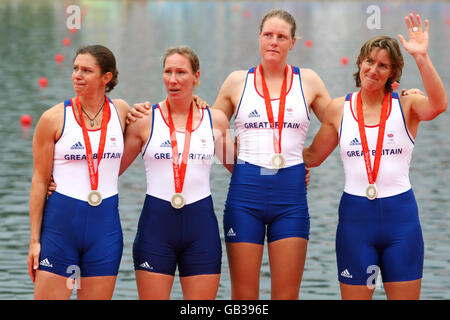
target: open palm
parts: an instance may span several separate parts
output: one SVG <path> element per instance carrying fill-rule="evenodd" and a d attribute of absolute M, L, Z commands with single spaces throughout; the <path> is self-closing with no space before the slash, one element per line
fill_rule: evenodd
<path fill-rule="evenodd" d="M 429 24 L 428 20 L 425 20 L 425 30 L 423 30 L 421 19 L 419 14 L 414 15 L 413 13 L 410 13 L 409 17 L 405 17 L 405 22 L 408 29 L 409 35 L 409 42 L 403 36 L 399 34 L 398 36 L 405 50 L 409 52 L 413 56 L 417 55 L 426 54 L 428 47 L 428 38 Z"/>

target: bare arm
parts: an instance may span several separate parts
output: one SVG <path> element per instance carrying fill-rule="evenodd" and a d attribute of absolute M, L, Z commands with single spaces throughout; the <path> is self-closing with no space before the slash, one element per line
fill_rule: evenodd
<path fill-rule="evenodd" d="M 35 272 L 39 264 L 40 244 L 40 238 L 43 213 L 46 200 L 47 188 L 50 181 L 53 167 L 54 151 L 55 142 L 61 133 L 64 114 L 64 107 L 62 103 L 44 112 L 36 127 L 33 139 L 33 173 L 30 194 L 30 201 L 29 205 L 30 215 L 30 247 L 27 262 L 29 275 L 34 283 L 35 277 Z"/>
<path fill-rule="evenodd" d="M 121 99 L 116 99 L 112 100 L 117 109 L 121 124 L 123 131 L 125 131 L 127 124 L 126 119 L 127 121 L 127 115 L 130 111 L 131 109 L 127 102 Z"/>
<path fill-rule="evenodd" d="M 231 73 L 226 79 L 222 85 L 219 91 L 218 95 L 214 104 L 212 108 L 221 110 L 226 116 L 228 120 L 231 118 L 237 107 L 244 88 L 247 71 L 243 70 L 239 70 Z"/>
<path fill-rule="evenodd" d="M 140 152 L 142 148 L 147 141 L 151 130 L 152 116 L 152 112 L 151 114 L 146 115 L 127 125 L 125 132 L 124 139 L 124 150 L 121 162 L 120 170 L 119 175 L 121 175 L 132 163 Z"/>
<path fill-rule="evenodd" d="M 221 110 L 217 109 L 212 109 L 211 112 L 212 119 L 214 132 L 215 153 L 217 157 L 228 171 L 232 173 L 236 159 L 236 146 L 231 136 L 229 122 L 225 114 Z"/>
<path fill-rule="evenodd" d="M 327 107 L 331 101 L 331 98 L 327 90 L 325 85 L 320 77 L 311 69 L 301 69 L 302 83 L 304 95 L 307 103 L 314 112 L 318 119 L 318 120 L 322 122 L 324 117 L 325 111 Z"/>
<path fill-rule="evenodd" d="M 325 111 L 322 124 L 318 132 L 315 136 L 311 145 L 303 149 L 303 157 L 306 167 L 317 167 L 330 155 L 338 144 L 339 141 L 338 132 L 342 115 L 342 111 L 345 98 L 341 97 L 336 99 L 333 99 Z"/>
<path fill-rule="evenodd" d="M 402 105 L 411 108 L 411 114 L 409 124 L 412 128 L 417 127 L 418 122 L 432 120 L 447 109 L 448 102 L 446 92 L 443 84 L 435 68 L 434 67 L 428 54 L 428 39 L 429 25 L 428 20 L 425 20 L 425 31 L 423 28 L 419 14 L 414 15 L 411 13 L 409 17 L 405 17 L 405 21 L 409 34 L 409 41 L 406 41 L 402 35 L 398 35 L 401 42 L 406 51 L 413 56 L 419 69 L 425 90 L 428 96 L 414 95 L 401 97 Z"/>

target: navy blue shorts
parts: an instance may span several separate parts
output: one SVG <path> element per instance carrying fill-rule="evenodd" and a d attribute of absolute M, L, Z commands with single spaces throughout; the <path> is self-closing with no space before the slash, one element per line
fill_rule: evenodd
<path fill-rule="evenodd" d="M 305 177 L 305 165 L 301 164 L 277 170 L 264 168 L 242 161 L 236 164 L 231 178 L 228 195 L 225 205 L 223 224 L 224 224 L 225 242 L 247 242 L 259 244 L 264 244 L 267 226 L 267 238 L 269 242 L 291 237 L 309 238 L 310 222 L 307 203 Z"/>
<path fill-rule="evenodd" d="M 220 274 L 222 251 L 217 219 L 215 215 L 211 196 L 187 205 L 180 209 L 174 209 L 169 202 L 147 194 L 139 221 L 137 233 L 133 248 L 134 270 L 143 270 L 151 272 L 174 275 L 177 265 L 180 277 L 206 274 Z"/>
<path fill-rule="evenodd" d="M 371 200 L 364 197 L 356 196 L 344 193 L 341 198 L 339 209 L 339 220 L 336 238 L 336 251 L 339 281 L 345 284 L 356 285 L 374 285 L 374 273 L 380 270 L 383 282 L 411 281 L 422 278 L 424 254 L 424 246 L 416 201 L 412 189 L 406 192 L 395 196 Z"/>
<path fill-rule="evenodd" d="M 43 219 L 41 238 L 41 248 L 39 269 L 67 277 L 80 275 L 81 277 L 104 276 L 116 276 L 118 272 L 123 250 L 123 238 L 118 208 L 118 194 L 103 200 L 99 206 L 93 207 L 86 202 L 63 195 L 57 192 L 53 192 L 46 202 Z"/>

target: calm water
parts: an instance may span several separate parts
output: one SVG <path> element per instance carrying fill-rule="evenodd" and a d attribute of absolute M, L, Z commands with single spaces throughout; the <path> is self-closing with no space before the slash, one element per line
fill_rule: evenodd
<path fill-rule="evenodd" d="M 449 62 L 450 52 L 450 3 L 378 4 L 374 2 L 319 2 L 216 2 L 116 1 L 1 0 L 0 5 L 0 171 L 0 299 L 32 299 L 33 286 L 27 274 L 26 262 L 29 240 L 28 198 L 32 172 L 32 140 L 33 128 L 43 111 L 73 94 L 70 78 L 74 49 L 83 44 L 101 43 L 112 49 L 118 61 L 119 84 L 110 96 L 123 98 L 131 104 L 147 100 L 157 102 L 165 96 L 161 76 L 161 56 L 168 46 L 186 44 L 195 49 L 201 60 L 201 83 L 197 93 L 212 104 L 222 82 L 232 70 L 249 68 L 259 62 L 257 38 L 260 17 L 271 8 L 280 7 L 291 12 L 297 20 L 300 38 L 290 55 L 289 63 L 313 69 L 322 77 L 332 97 L 342 95 L 353 90 L 354 59 L 365 39 L 382 34 L 395 36 L 399 33 L 406 34 L 403 17 L 413 9 L 430 20 L 430 55 L 446 87 L 450 88 Z M 450 111 L 432 122 L 422 124 L 417 137 L 411 172 L 411 179 L 419 206 L 425 244 L 425 256 L 422 299 L 450 299 L 450 202 L 449 197 L 450 151 Z M 300 295 L 301 299 L 339 299 L 334 243 L 339 198 L 343 187 L 343 175 L 340 159 L 335 151 L 321 167 L 313 170 L 308 195 L 311 219 L 311 232 L 305 269 Z M 120 179 L 120 209 L 125 248 L 113 299 L 137 299 L 132 259 L 132 245 L 145 192 L 144 167 L 139 158 Z M 213 165 L 212 190 L 220 227 L 229 180 L 229 176 L 221 166 Z M 401 88 L 417 87 L 423 89 L 418 70 L 410 56 L 406 56 Z M 66 28 L 67 5 L 80 4 L 83 14 L 81 28 L 76 34 Z M 224 244 L 222 277 L 217 299 L 230 299 L 229 272 Z M 270 299 L 270 273 L 267 256 L 265 254 L 261 274 L 261 299 Z M 370 15 L 366 13 L 367 6 L 376 4 L 382 13 L 380 29 L 369 30 L 366 23 Z M 19 126 L 19 117 L 26 112 L 33 117 L 33 127 L 27 131 Z M 172 299 L 182 299 L 178 280 L 174 284 Z M 46 89 L 39 89 L 38 79 L 45 76 L 50 82 Z M 318 122 L 314 117 L 307 143 L 318 129 Z M 54 57 L 59 52 L 66 58 L 63 63 L 55 64 Z M 375 299 L 385 299 L 381 286 L 374 295 Z M 66 36 L 72 40 L 70 46 L 63 46 L 62 41 Z M 349 58 L 349 65 L 342 65 L 340 61 L 344 56 Z M 305 40 L 312 40 L 312 47 L 305 46 Z"/>

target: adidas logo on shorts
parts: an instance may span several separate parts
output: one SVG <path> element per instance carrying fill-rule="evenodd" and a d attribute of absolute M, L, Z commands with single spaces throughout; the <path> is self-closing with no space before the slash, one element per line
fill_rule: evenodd
<path fill-rule="evenodd" d="M 53 265 L 49 262 L 48 258 L 46 258 L 42 260 L 41 259 L 40 264 L 41 266 L 53 268 Z"/>
<path fill-rule="evenodd" d="M 145 262 L 139 265 L 139 267 L 146 269 L 153 270 L 153 267 L 149 265 L 149 264 L 146 260 Z"/>
<path fill-rule="evenodd" d="M 236 234 L 232 228 L 230 228 L 227 233 L 228 238 L 229 237 L 233 237 L 237 235 Z"/>
<path fill-rule="evenodd" d="M 348 269 L 344 269 L 346 270 L 342 271 L 340 275 L 347 278 L 352 278 L 352 276 L 349 272 Z"/>

